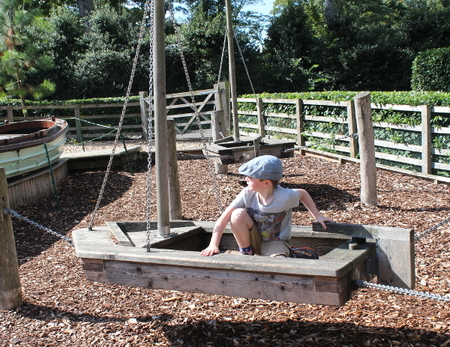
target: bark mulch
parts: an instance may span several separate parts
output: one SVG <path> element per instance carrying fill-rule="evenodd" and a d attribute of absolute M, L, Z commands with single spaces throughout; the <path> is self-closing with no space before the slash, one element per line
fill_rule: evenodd
<path fill-rule="evenodd" d="M 13 219 L 24 302 L 22 307 L 11 311 L 0 310 L 0 346 L 331 346 L 450 346 L 450 306 L 448 302 L 425 299 L 367 288 L 362 288 L 343 308 L 161 290 L 153 290 L 87 281 L 72 245 L 21 220 Z M 342 165 L 317 158 L 296 156 L 283 160 L 285 171 L 284 185 L 308 190 L 321 211 L 338 222 L 412 228 L 419 235 L 448 217 L 450 208 L 449 186 L 382 170 L 378 171 L 378 207 L 366 206 L 359 202 L 360 179 L 358 166 L 350 164 Z M 17 209 L 19 213 L 40 224 L 70 237 L 72 230 L 88 227 L 105 171 L 72 172 L 59 186 L 60 208 L 58 212 L 53 196 Z M 179 160 L 179 172 L 182 198 L 183 218 L 195 220 L 214 220 L 219 216 L 218 201 L 225 207 L 241 189 L 236 165 L 229 165 L 229 175 L 215 176 L 215 185 L 209 175 L 208 160 Z M 124 171 L 112 171 L 94 225 L 105 225 L 105 221 L 146 220 L 146 189 L 148 178 L 145 165 L 135 167 L 134 175 Z M 416 241 L 417 290 L 450 296 L 450 228 L 447 223 Z M 294 213 L 294 225 L 310 225 L 312 220 L 305 208 L 298 208 Z M 153 206 L 151 212 L 154 217 L 157 208 Z M 215 192 L 216 186 L 220 193 L 220 199 Z"/>

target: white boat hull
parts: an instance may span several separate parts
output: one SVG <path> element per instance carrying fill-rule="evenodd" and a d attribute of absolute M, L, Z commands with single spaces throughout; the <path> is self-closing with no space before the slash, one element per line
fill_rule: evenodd
<path fill-rule="evenodd" d="M 44 144 L 1 153 L 0 154 L 0 166 L 5 169 L 6 177 L 8 178 L 20 175 L 41 169 L 42 168 L 47 167 L 58 160 L 63 151 L 63 146 L 66 141 L 66 137 L 64 133 L 62 136 L 46 144 L 47 151 Z"/>
<path fill-rule="evenodd" d="M 59 119 L 55 121 L 35 121 L 14 123 L 3 126 L 15 129 L 10 132 L 0 132 L 0 138 L 1 142 L 0 147 L 0 167 L 3 167 L 7 178 L 10 178 L 23 175 L 43 168 L 48 167 L 59 159 L 63 151 L 63 146 L 66 142 L 67 122 Z M 52 125 L 52 128 L 48 130 L 44 128 L 36 132 L 27 132 L 27 126 L 29 123 L 30 127 L 42 124 Z"/>

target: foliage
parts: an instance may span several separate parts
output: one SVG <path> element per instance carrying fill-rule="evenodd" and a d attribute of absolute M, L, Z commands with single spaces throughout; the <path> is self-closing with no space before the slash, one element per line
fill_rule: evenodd
<path fill-rule="evenodd" d="M 441 91 L 450 92 L 450 47 L 445 48 L 439 48 L 427 50 L 419 54 L 414 60 L 412 69 L 413 71 L 411 85 L 413 90 Z"/>
<path fill-rule="evenodd" d="M 371 102 L 377 104 L 383 105 L 390 104 L 413 105 L 414 106 L 420 105 L 439 106 L 450 106 L 450 93 L 442 92 L 427 92 L 423 91 L 397 92 L 385 92 L 375 91 L 371 93 Z M 294 99 L 317 100 L 327 100 L 337 102 L 342 102 L 352 100 L 360 92 L 352 91 L 327 91 L 325 92 L 306 92 L 284 93 L 273 93 L 247 94 L 242 95 L 243 98 L 251 98 L 255 99 L 256 97 L 270 99 Z"/>
<path fill-rule="evenodd" d="M 226 31 L 226 21 L 223 2 L 208 1 L 206 2 L 191 2 L 189 7 L 190 15 L 183 23 L 176 23 L 178 35 L 172 34 L 167 36 L 168 47 L 166 51 L 166 57 L 167 65 L 171 67 L 167 69 L 167 88 L 170 93 L 187 90 L 187 85 L 178 45 L 181 45 L 186 62 L 186 66 L 194 89 L 201 89 L 210 88 L 220 80 L 229 80 L 228 71 L 228 53 L 223 50 Z M 236 60 L 236 72 L 237 84 L 242 92 L 251 92 L 251 88 L 246 74 L 244 63 L 249 71 L 250 76 L 254 76 L 253 72 L 259 64 L 257 31 L 262 27 L 258 22 L 258 17 L 253 14 L 248 18 L 245 24 L 241 27 L 242 22 L 240 13 L 234 13 L 235 55 Z"/>
<path fill-rule="evenodd" d="M 439 1 L 425 1 L 421 0 L 401 1 L 368 0 L 368 1 L 322 0 L 277 0 L 275 4 L 275 16 L 269 29 L 266 43 L 265 60 L 271 64 L 278 62 L 277 70 L 285 79 L 285 83 L 276 75 L 278 89 L 265 88 L 266 91 L 304 91 L 312 87 L 304 84 L 306 80 L 313 81 L 312 88 L 316 90 L 406 90 L 410 89 L 411 64 L 417 54 L 425 48 L 433 48 L 450 46 L 450 23 L 447 19 L 450 13 L 449 5 Z M 299 59 L 307 65 L 301 83 L 292 86 L 290 75 L 297 69 Z M 288 13 L 294 9 L 298 12 L 302 25 L 299 36 L 291 34 L 290 26 L 295 22 Z M 281 53 L 269 50 L 271 42 L 284 36 L 291 40 L 294 44 L 286 40 L 285 48 L 281 47 Z M 314 44 L 308 49 L 303 49 L 305 41 L 313 39 Z M 315 66 L 314 70 L 309 71 L 307 66 Z M 289 54 L 297 58 L 290 61 Z M 296 54 L 297 49 L 303 50 Z"/>
<path fill-rule="evenodd" d="M 36 78 L 37 72 L 47 70 L 51 68 L 53 63 L 51 58 L 44 52 L 44 46 L 50 33 L 53 29 L 47 19 L 43 17 L 38 9 L 27 9 L 21 1 L 17 0 L 2 0 L 0 3 L 0 11 L 2 14 L 0 18 L 0 98 L 19 97 L 23 105 L 27 96 L 36 99 L 41 99 L 54 92 L 55 86 L 48 78 Z"/>
<path fill-rule="evenodd" d="M 123 9 L 117 10 L 109 6 L 101 5 L 86 19 L 81 18 L 77 12 L 67 8 L 60 8 L 52 13 L 51 19 L 57 29 L 48 48 L 52 52 L 56 65 L 52 72 L 58 79 L 58 88 L 55 98 L 61 99 L 118 96 L 125 95 L 129 79 L 137 41 L 139 27 L 136 22 L 136 11 Z M 141 58 L 142 63 L 136 72 L 134 93 L 137 94 L 139 90 L 148 90 L 148 74 L 145 62 L 148 58 L 148 38 L 143 44 Z"/>

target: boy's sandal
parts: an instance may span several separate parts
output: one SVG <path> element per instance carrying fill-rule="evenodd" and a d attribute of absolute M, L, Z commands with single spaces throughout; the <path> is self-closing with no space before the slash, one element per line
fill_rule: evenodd
<path fill-rule="evenodd" d="M 302 247 L 298 248 L 292 247 L 291 250 L 291 257 L 294 258 L 316 259 L 319 259 L 319 256 L 317 252 L 311 248 L 307 247 Z"/>

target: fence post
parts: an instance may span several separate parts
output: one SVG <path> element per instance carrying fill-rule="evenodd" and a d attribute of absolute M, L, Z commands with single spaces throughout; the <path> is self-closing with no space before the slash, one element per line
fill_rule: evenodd
<path fill-rule="evenodd" d="M 13 122 L 14 120 L 13 111 L 13 107 L 12 105 L 8 105 L 7 108 L 7 118 L 9 122 Z"/>
<path fill-rule="evenodd" d="M 348 101 L 347 104 L 347 118 L 348 126 L 349 132 L 348 130 L 349 135 L 352 135 L 357 133 L 356 119 L 355 112 L 355 108 L 354 101 Z M 358 151 L 358 144 L 357 137 L 350 137 L 349 139 L 349 143 L 350 157 L 355 158 L 356 158 Z"/>
<path fill-rule="evenodd" d="M 421 105 L 422 125 L 422 173 L 431 174 L 432 158 L 432 154 L 431 150 L 432 142 L 431 119 L 431 107 L 427 105 Z"/>
<path fill-rule="evenodd" d="M 374 135 L 372 120 L 371 103 L 370 92 L 364 92 L 355 96 L 355 108 L 358 128 L 360 153 L 361 158 L 360 163 L 361 189 L 361 202 L 371 205 L 377 206 L 376 174 Z"/>
<path fill-rule="evenodd" d="M 263 113 L 263 102 L 261 98 L 257 98 L 256 101 L 257 112 L 258 122 L 259 132 L 259 136 L 264 137 L 265 137 L 266 134 L 265 129 L 265 125 Z"/>
<path fill-rule="evenodd" d="M 1 211 L 0 212 L 0 308 L 3 309 L 8 310 L 16 308 L 22 305 L 22 292 L 19 274 L 16 248 L 12 226 L 11 217 L 3 213 L 3 209 L 9 208 L 8 185 L 4 168 L 0 168 L 0 191 L 1 195 L 0 204 Z"/>
<path fill-rule="evenodd" d="M 149 110 L 149 103 L 147 103 L 145 99 L 148 98 L 148 92 L 142 91 L 140 92 L 139 93 L 139 97 L 140 109 L 141 119 L 143 138 L 148 141 L 148 122 L 150 117 Z"/>
<path fill-rule="evenodd" d="M 229 89 L 228 82 L 220 82 L 214 85 L 214 89 L 218 90 L 218 93 L 215 94 L 215 105 L 217 111 L 223 110 L 224 120 L 225 121 L 224 126 L 227 131 L 227 135 L 223 135 L 228 137 L 230 126 L 230 112 Z"/>
<path fill-rule="evenodd" d="M 168 148 L 168 182 L 169 192 L 170 210 L 170 214 L 171 220 L 182 219 L 181 200 L 177 158 L 176 137 L 175 122 L 172 118 L 168 118 L 167 121 L 168 136 L 167 140 Z"/>
<path fill-rule="evenodd" d="M 84 142 L 83 141 L 82 131 L 80 119 L 80 106 L 81 105 L 77 104 L 75 105 L 74 106 L 74 115 L 76 119 L 76 133 L 77 141 L 80 143 Z"/>
<path fill-rule="evenodd" d="M 303 103 L 302 99 L 296 99 L 295 102 L 296 111 L 297 129 L 297 143 L 300 148 L 300 155 L 304 155 L 303 151 L 302 147 L 306 146 L 305 145 L 305 139 L 303 135 L 304 124 L 303 111 Z"/>

